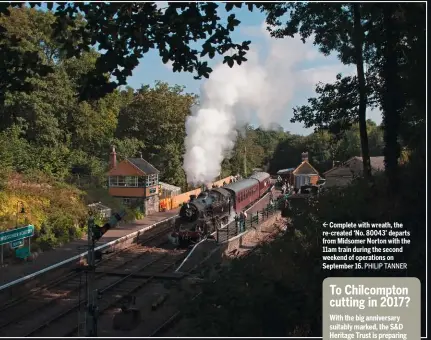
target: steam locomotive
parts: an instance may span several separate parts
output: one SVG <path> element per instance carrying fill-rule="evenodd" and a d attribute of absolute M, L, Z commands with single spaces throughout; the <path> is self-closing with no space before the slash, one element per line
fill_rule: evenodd
<path fill-rule="evenodd" d="M 221 188 L 215 188 L 202 192 L 197 196 L 191 195 L 190 200 L 181 207 L 178 218 L 175 221 L 174 231 L 169 237 L 171 242 L 182 247 L 195 243 L 212 233 L 223 225 L 226 225 L 233 214 L 240 212 L 258 200 L 268 192 L 270 188 L 270 174 L 263 172 L 259 172 L 254 174 L 249 178 L 229 184 Z"/>

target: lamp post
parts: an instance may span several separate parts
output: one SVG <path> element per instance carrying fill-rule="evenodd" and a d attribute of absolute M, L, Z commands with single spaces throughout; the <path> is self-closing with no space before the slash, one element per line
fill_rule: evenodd
<path fill-rule="evenodd" d="M 19 228 L 18 227 L 18 217 L 20 213 L 23 214 L 25 214 L 25 210 L 24 203 L 22 201 L 18 201 L 17 203 L 16 216 L 16 222 L 15 229 Z M 21 205 L 21 210 L 20 208 Z"/>

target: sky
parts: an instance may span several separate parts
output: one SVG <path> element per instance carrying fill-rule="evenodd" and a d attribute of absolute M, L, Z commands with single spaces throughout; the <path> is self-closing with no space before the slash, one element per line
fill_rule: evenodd
<path fill-rule="evenodd" d="M 355 75 L 355 66 L 344 66 L 334 54 L 326 57 L 310 42 L 302 43 L 299 37 L 279 39 L 271 38 L 265 28 L 265 19 L 263 14 L 257 11 L 250 12 L 245 7 L 234 12 L 241 23 L 232 34 L 233 42 L 251 41 L 251 50 L 256 51 L 261 65 L 270 71 L 274 86 L 274 90 L 280 95 L 286 96 L 282 107 L 278 115 L 273 119 L 287 131 L 302 135 L 311 133 L 313 129 L 305 129 L 302 123 L 290 123 L 293 114 L 293 107 L 306 104 L 308 98 L 315 96 L 315 85 L 320 82 L 327 83 L 334 82 L 337 74 Z M 197 80 L 193 79 L 194 74 L 183 72 L 173 72 L 170 64 L 163 64 L 156 50 L 146 53 L 128 81 L 128 85 L 134 88 L 138 88 L 143 84 L 153 85 L 157 80 L 185 86 L 186 92 L 199 94 L 201 86 L 207 79 Z M 377 123 L 381 123 L 381 113 L 377 111 L 368 111 L 366 119 L 371 119 Z M 221 62 L 222 57 L 218 56 L 208 62 L 213 67 Z M 251 114 L 250 123 L 256 126 L 260 125 L 256 115 Z M 157 6 L 162 7 L 166 6 L 166 2 L 159 2 Z M 227 17 L 227 13 L 219 13 L 222 19 Z M 233 65 L 234 68 L 243 66 Z"/>

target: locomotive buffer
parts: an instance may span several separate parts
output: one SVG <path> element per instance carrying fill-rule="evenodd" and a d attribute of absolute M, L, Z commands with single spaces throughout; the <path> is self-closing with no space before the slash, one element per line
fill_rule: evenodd
<path fill-rule="evenodd" d="M 94 223 L 94 218 L 91 212 L 88 221 L 88 234 L 87 275 L 87 310 L 85 316 L 85 331 L 86 337 L 97 337 L 97 330 L 98 310 L 97 301 L 99 297 L 99 293 L 97 289 L 95 289 L 95 280 L 96 256 L 99 260 L 101 257 L 101 252 L 95 252 L 95 244 L 108 230 L 116 226 L 126 214 L 124 210 L 119 213 L 116 213 L 111 216 L 110 220 L 101 227 Z"/>

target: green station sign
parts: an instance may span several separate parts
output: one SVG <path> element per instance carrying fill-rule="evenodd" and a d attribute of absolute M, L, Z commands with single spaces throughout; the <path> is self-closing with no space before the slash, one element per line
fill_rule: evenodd
<path fill-rule="evenodd" d="M 34 235 L 34 227 L 33 225 L 29 225 L 24 227 L 23 227 L 11 230 L 10 230 L 0 233 L 0 245 L 6 244 L 21 240 L 26 238 L 31 237 Z"/>
<path fill-rule="evenodd" d="M 26 258 L 30 256 L 31 254 L 29 247 L 24 247 L 16 249 L 15 254 L 17 258 L 25 259 Z"/>
<path fill-rule="evenodd" d="M 10 247 L 13 249 L 21 247 L 23 244 L 24 246 L 24 240 L 22 239 L 20 240 L 14 241 L 10 243 Z"/>

